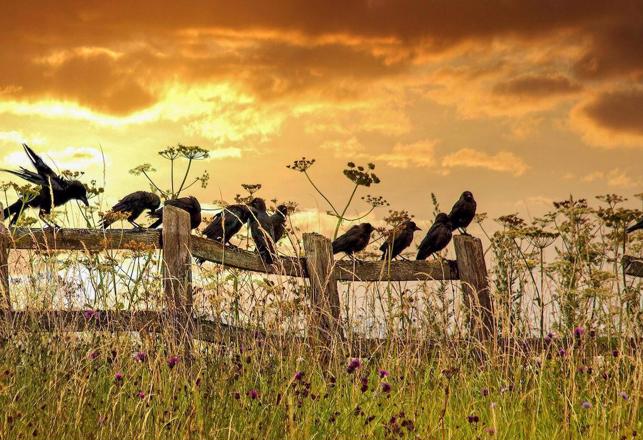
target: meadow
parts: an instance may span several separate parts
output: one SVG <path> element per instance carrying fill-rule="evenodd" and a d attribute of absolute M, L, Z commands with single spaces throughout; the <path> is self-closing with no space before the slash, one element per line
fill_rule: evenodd
<path fill-rule="evenodd" d="M 198 341 L 187 354 L 162 334 L 91 331 L 73 333 L 55 329 L 44 333 L 2 322 L 0 336 L 0 439 L 200 439 L 404 438 L 441 439 L 497 438 L 510 439 L 634 439 L 643 435 L 643 380 L 641 279 L 626 275 L 621 264 L 622 255 L 642 256 L 643 232 L 625 235 L 625 227 L 641 215 L 641 210 L 625 206 L 626 198 L 612 194 L 588 200 L 570 198 L 555 203 L 548 214 L 529 222 L 513 214 L 492 220 L 480 213 L 471 231 L 484 239 L 496 324 L 494 341 L 481 342 L 469 337 L 459 281 L 340 283 L 341 317 L 347 341 L 324 347 L 307 339 L 308 284 L 302 279 L 245 272 L 213 264 L 194 265 L 195 313 L 201 318 L 250 331 L 228 335 L 215 342 Z M 142 247 L 127 251 L 75 252 L 20 251 L 11 253 L 12 306 L 19 310 L 84 310 L 89 321 L 97 310 L 154 311 L 163 309 L 159 252 Z M 345 208 L 332 209 L 340 227 L 358 189 L 379 183 L 354 171 L 354 165 L 343 172 L 355 185 Z M 301 230 L 292 223 L 279 251 L 301 256 Z M 84 210 L 82 219 L 66 219 L 95 227 L 99 202 Z M 410 214 L 390 210 L 382 225 L 382 231 Z M 311 161 L 296 161 L 292 168 L 308 177 Z M 374 210 L 386 207 L 386 201 L 365 195 Z M 244 199 L 261 190 L 259 185 L 246 185 Z M 375 258 L 373 245 L 360 257 Z M 246 233 L 237 244 L 251 247 Z M 26 217 L 20 226 L 32 226 L 35 220 Z M 142 166 L 135 171 L 146 176 L 150 169 Z M 5 195 L 15 188 L 5 184 Z M 436 212 L 441 208 L 433 196 Z"/>

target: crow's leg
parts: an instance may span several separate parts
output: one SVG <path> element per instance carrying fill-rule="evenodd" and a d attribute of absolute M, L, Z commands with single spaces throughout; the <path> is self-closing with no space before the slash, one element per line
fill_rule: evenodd
<path fill-rule="evenodd" d="M 412 261 L 407 258 L 401 255 L 400 254 L 400 258 L 405 261 Z"/>
<path fill-rule="evenodd" d="M 140 230 L 146 229 L 134 221 L 132 220 L 128 222 L 138 231 L 142 231 Z"/>
<path fill-rule="evenodd" d="M 44 213 L 40 212 L 39 214 L 39 218 L 45 223 L 47 227 L 46 229 L 51 229 L 55 231 L 61 230 L 62 229 L 60 226 L 53 222 L 48 221 L 45 217 Z"/>
<path fill-rule="evenodd" d="M 460 230 L 461 235 L 470 236 L 471 236 L 466 230 L 466 228 L 459 228 L 459 232 Z"/>

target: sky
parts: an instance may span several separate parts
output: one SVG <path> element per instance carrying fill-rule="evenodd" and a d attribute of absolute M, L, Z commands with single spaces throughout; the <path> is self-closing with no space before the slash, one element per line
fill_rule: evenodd
<path fill-rule="evenodd" d="M 27 162 L 19 144 L 26 142 L 59 168 L 85 171 L 84 179 L 105 181 L 107 205 L 134 189 L 146 189 L 144 179 L 128 171 L 141 163 L 152 163 L 158 179 L 166 182 L 169 173 L 156 151 L 178 143 L 209 148 L 212 157 L 195 165 L 195 173 L 210 172 L 210 187 L 189 190 L 206 204 L 222 199 L 231 201 L 242 184 L 262 183 L 261 197 L 296 201 L 304 212 L 326 211 L 323 201 L 298 173 L 285 166 L 303 156 L 317 159 L 309 174 L 337 205 L 346 200 L 352 188 L 341 172 L 349 160 L 362 165 L 372 161 L 382 182 L 360 193 L 385 196 L 393 209 L 407 209 L 421 221 L 432 219 L 431 191 L 447 211 L 463 190 L 472 190 L 482 211 L 493 217 L 516 212 L 528 218 L 546 211 L 554 200 L 616 192 L 629 197 L 633 207 L 641 207 L 632 196 L 643 191 L 643 1 L 567 0 L 483 1 L 475 0 L 346 0 L 148 1 L 35 1 L 2 3 L 0 17 L 0 167 L 15 167 Z M 349 213 L 358 214 L 367 208 L 359 198 Z M 383 208 L 373 218 L 387 215 Z"/>

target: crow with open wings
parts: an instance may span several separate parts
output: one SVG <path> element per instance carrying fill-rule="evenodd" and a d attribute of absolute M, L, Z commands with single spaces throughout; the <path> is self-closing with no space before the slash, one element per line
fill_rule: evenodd
<path fill-rule="evenodd" d="M 23 144 L 24 149 L 36 172 L 21 167 L 18 171 L 2 169 L 2 171 L 12 174 L 40 187 L 39 193 L 30 199 L 20 199 L 4 210 L 4 217 L 13 216 L 10 222 L 12 225 L 16 223 L 21 212 L 28 208 L 38 208 L 40 217 L 48 227 L 59 228 L 56 224 L 45 219 L 44 215 L 49 215 L 54 207 L 61 206 L 72 200 L 78 200 L 89 206 L 86 188 L 82 183 L 76 180 L 71 180 L 57 174 L 27 145 Z"/>

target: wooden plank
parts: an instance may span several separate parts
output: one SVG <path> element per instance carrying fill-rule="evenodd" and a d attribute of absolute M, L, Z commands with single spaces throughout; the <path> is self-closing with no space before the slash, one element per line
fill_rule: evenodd
<path fill-rule="evenodd" d="M 622 263 L 625 269 L 625 274 L 637 277 L 643 277 L 643 258 L 639 257 L 639 258 L 633 256 L 625 255 L 622 259 Z"/>
<path fill-rule="evenodd" d="M 94 251 L 102 251 L 108 249 L 129 249 L 143 247 L 160 248 L 161 232 L 156 230 L 108 229 L 109 230 L 64 228 L 57 231 L 49 229 L 23 228 L 10 229 L 11 235 L 11 248 L 19 250 L 28 249 L 47 251 L 81 250 Z"/>
<path fill-rule="evenodd" d="M 187 356 L 191 351 L 191 345 L 193 328 L 191 323 L 193 299 L 192 286 L 191 232 L 190 217 L 186 211 L 167 204 L 163 209 L 162 245 L 163 251 L 162 256 L 163 284 L 167 310 L 172 317 L 174 335 L 177 342 L 185 348 Z"/>
<path fill-rule="evenodd" d="M 218 242 L 200 237 L 192 236 L 192 253 L 194 257 L 202 259 L 229 267 L 243 270 L 273 274 L 280 274 L 289 276 L 302 277 L 306 277 L 305 259 L 290 257 L 281 257 L 276 261 L 274 265 L 268 266 L 263 262 L 257 253 L 239 249 L 224 246 Z"/>
<path fill-rule="evenodd" d="M 469 314 L 469 326 L 472 334 L 480 340 L 489 340 L 495 331 L 493 306 L 491 301 L 488 277 L 482 244 L 480 239 L 471 236 L 461 235 L 455 235 L 454 240 L 458 270 L 463 290 L 465 304 L 468 308 Z"/>
<path fill-rule="evenodd" d="M 335 275 L 337 280 L 342 281 L 405 281 L 454 280 L 458 279 L 458 271 L 456 261 L 445 261 L 369 261 L 365 262 L 339 261 L 335 262 Z"/>
<path fill-rule="evenodd" d="M 9 251 L 10 243 L 9 232 L 3 223 L 4 219 L 3 206 L 0 202 L 0 310 L 11 310 L 10 287 L 9 258 Z"/>
<path fill-rule="evenodd" d="M 328 238 L 316 233 L 304 233 L 303 238 L 303 244 L 306 257 L 306 265 L 310 283 L 310 297 L 311 307 L 309 325 L 309 330 L 325 348 L 331 349 L 336 341 L 344 339 L 341 325 L 339 296 L 334 271 L 334 261 L 331 242 Z"/>

